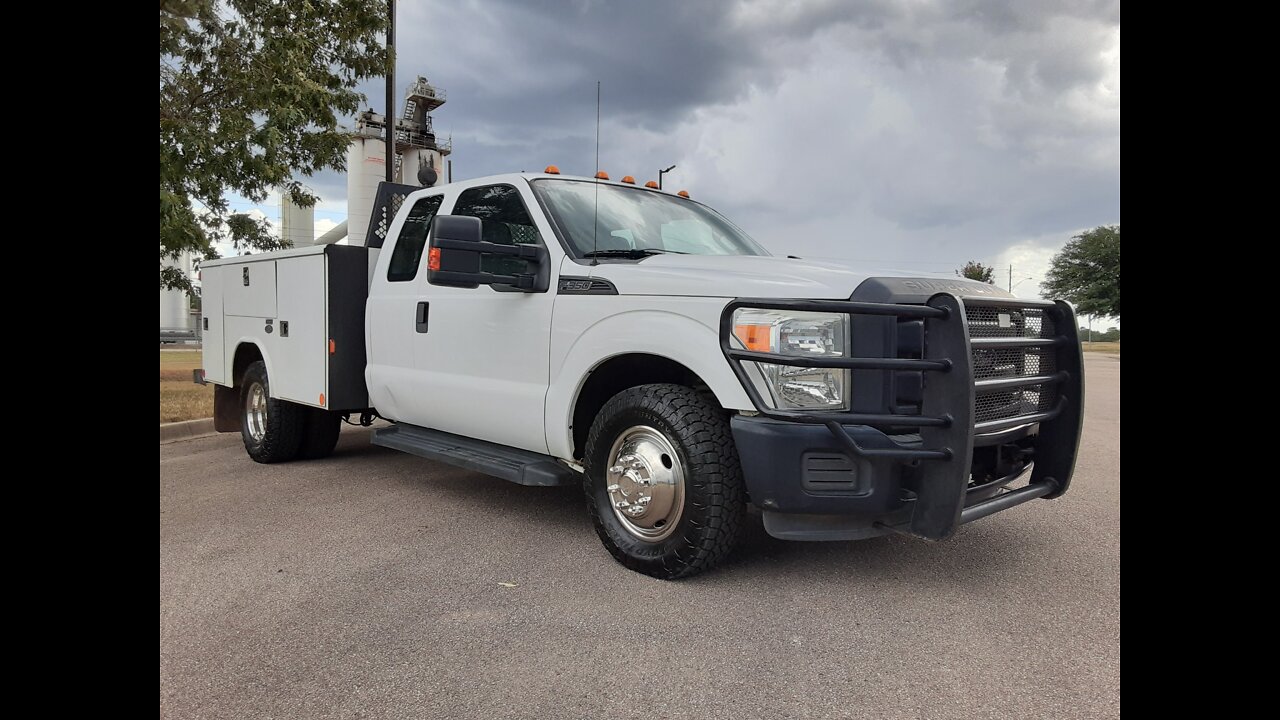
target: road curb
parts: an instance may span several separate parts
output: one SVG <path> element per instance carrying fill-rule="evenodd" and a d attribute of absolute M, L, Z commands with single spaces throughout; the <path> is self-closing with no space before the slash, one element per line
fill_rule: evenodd
<path fill-rule="evenodd" d="M 159 443 L 163 444 L 215 434 L 214 422 L 212 418 L 194 420 L 160 424 Z"/>

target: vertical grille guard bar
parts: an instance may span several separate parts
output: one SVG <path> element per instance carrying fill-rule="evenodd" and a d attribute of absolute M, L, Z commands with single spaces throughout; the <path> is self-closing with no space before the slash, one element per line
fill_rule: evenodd
<path fill-rule="evenodd" d="M 926 427 L 920 429 L 923 447 L 948 449 L 952 455 L 950 461 L 921 464 L 920 479 L 909 527 L 911 534 L 931 540 L 940 540 L 951 536 L 960 524 L 972 462 L 973 442 L 973 416 L 975 395 L 967 318 L 963 302 L 955 295 L 944 293 L 931 297 L 927 305 L 944 311 L 943 318 L 931 318 L 924 321 L 924 359 L 949 359 L 952 367 L 948 373 L 925 374 L 921 414 L 948 413 L 953 420 L 949 427 Z"/>
<path fill-rule="evenodd" d="M 1043 497 L 1050 499 L 1059 497 L 1068 489 L 1076 461 L 1082 431 L 1084 390 L 1083 349 L 1079 339 L 1079 329 L 1073 309 L 1064 301 L 1057 301 L 1047 312 L 1052 314 L 1057 325 L 1057 334 L 1065 339 L 1057 347 L 1056 355 L 1057 369 L 1066 373 L 1060 387 L 1059 411 L 1053 418 L 1040 423 L 1038 448 L 1031 480 L 1032 484 L 1047 482 L 1054 484 L 1054 489 Z"/>

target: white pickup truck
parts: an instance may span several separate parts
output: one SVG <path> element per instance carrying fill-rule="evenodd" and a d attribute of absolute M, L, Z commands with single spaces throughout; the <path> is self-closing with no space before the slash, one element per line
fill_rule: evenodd
<path fill-rule="evenodd" d="M 204 359 L 195 381 L 214 384 L 217 430 L 241 432 L 250 458 L 265 463 L 324 457 L 333 451 L 342 419 L 390 421 L 372 432 L 373 443 L 531 486 L 580 484 L 600 539 L 615 559 L 633 570 L 668 580 L 708 570 L 730 552 L 752 505 L 772 536 L 793 540 L 849 540 L 896 532 L 934 540 L 949 537 L 959 525 L 1027 501 L 1063 495 L 1073 472 L 1082 416 L 1082 358 L 1073 311 L 1066 303 L 1018 299 L 989 284 L 951 278 L 898 277 L 834 263 L 773 256 L 725 218 L 685 195 L 601 179 L 547 173 L 496 175 L 412 192 L 366 246 L 320 246 L 203 263 Z"/>

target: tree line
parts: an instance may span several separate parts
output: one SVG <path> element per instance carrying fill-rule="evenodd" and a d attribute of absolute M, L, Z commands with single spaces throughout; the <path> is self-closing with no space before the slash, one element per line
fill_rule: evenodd
<path fill-rule="evenodd" d="M 1075 236 L 1052 258 L 1049 271 L 1041 285 L 1041 293 L 1044 298 L 1064 299 L 1072 303 L 1079 315 L 1120 318 L 1120 224 L 1097 227 Z M 957 276 L 993 284 L 995 268 L 976 261 L 969 261 L 955 272 Z M 1119 329 L 1109 328 L 1114 330 L 1118 341 Z"/>

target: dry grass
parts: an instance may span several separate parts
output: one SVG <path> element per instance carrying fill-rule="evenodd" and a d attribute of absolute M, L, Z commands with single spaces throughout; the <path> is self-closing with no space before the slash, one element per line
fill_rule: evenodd
<path fill-rule="evenodd" d="M 1082 345 L 1084 352 L 1094 352 L 1117 355 L 1121 355 L 1120 348 L 1120 342 L 1091 342 L 1083 341 Z"/>
<path fill-rule="evenodd" d="M 197 351 L 160 351 L 160 423 L 213 417 L 213 386 L 200 386 L 192 382 L 192 370 L 201 366 L 201 353 Z"/>

